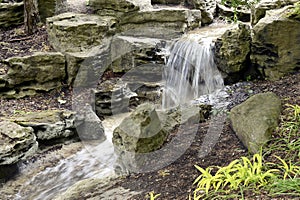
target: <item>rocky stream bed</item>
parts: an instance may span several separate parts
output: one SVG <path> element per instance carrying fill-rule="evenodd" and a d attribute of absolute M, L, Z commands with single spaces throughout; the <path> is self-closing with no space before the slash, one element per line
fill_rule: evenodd
<path fill-rule="evenodd" d="M 32 200 L 45 199 L 67 200 L 80 199 L 149 199 L 149 191 L 160 195 L 157 199 L 188 199 L 194 188 L 193 182 L 199 173 L 194 166 L 225 166 L 235 159 L 254 153 L 257 149 L 244 140 L 237 128 L 227 114 L 235 107 L 250 99 L 263 98 L 251 107 L 261 118 L 266 117 L 271 122 L 262 134 L 264 143 L 266 132 L 271 131 L 271 137 L 276 137 L 275 127 L 279 118 L 284 118 L 287 104 L 300 105 L 300 49 L 298 44 L 300 25 L 296 1 L 292 0 L 275 2 L 264 0 L 251 9 L 238 8 L 238 16 L 242 22 L 236 24 L 225 22 L 235 14 L 229 5 L 222 5 L 220 1 L 182 0 L 102 0 L 79 1 L 52 1 L 49 9 L 40 9 L 42 23 L 38 24 L 38 31 L 32 35 L 25 35 L 22 23 L 22 2 L 1 2 L 0 7 L 0 75 L 0 199 Z M 193 101 L 192 106 L 181 105 L 185 97 L 181 94 L 178 108 L 172 108 L 167 111 L 161 111 L 164 81 L 163 77 L 171 71 L 167 63 L 173 51 L 178 58 L 179 68 L 186 66 L 192 75 L 186 79 L 204 91 L 211 92 L 211 82 L 219 86 L 225 83 L 222 91 L 216 96 L 205 95 Z M 274 198 L 265 190 L 244 192 L 244 199 L 288 199 L 299 198 L 288 194 Z M 133 134 L 138 134 L 138 139 L 125 132 L 126 128 Z M 159 152 L 145 158 L 142 153 Z M 199 67 L 202 63 L 209 63 L 209 68 Z M 253 137 L 249 141 L 261 145 Z M 195 75 L 198 68 L 201 72 L 199 77 Z M 253 119 L 257 124 L 265 120 Z M 269 110 L 276 114 L 266 115 Z M 191 93 L 186 92 L 188 100 Z M 14 20 L 9 14 L 14 13 Z M 42 5 L 45 1 L 37 1 Z M 177 79 L 172 84 L 176 86 Z M 139 153 L 133 155 L 127 152 Z"/>

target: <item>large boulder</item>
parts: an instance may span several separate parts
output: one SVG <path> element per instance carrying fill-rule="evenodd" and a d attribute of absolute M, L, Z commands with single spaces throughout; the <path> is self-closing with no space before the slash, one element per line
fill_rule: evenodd
<path fill-rule="evenodd" d="M 233 129 L 239 138 L 242 142 L 248 149 L 251 153 L 255 153 L 259 152 L 261 146 L 268 141 L 271 137 L 272 133 L 278 125 L 278 122 L 281 111 L 281 100 L 273 93 L 269 92 L 255 95 L 251 97 L 247 100 L 241 104 L 233 108 L 230 113 L 230 118 Z"/>
<path fill-rule="evenodd" d="M 134 152 L 141 153 L 145 153 L 154 151 L 160 148 L 164 142 L 167 136 L 167 132 L 163 129 L 161 123 L 154 106 L 150 104 L 146 103 L 139 106 L 137 108 L 130 116 L 124 119 L 118 127 L 114 130 L 113 135 L 113 143 L 116 149 L 124 151 Z"/>
<path fill-rule="evenodd" d="M 12 164 L 16 163 L 22 159 L 24 159 L 29 156 L 33 155 L 36 151 L 38 147 L 38 143 L 37 143 L 33 128 L 29 127 L 23 127 L 13 122 L 7 121 L 1 121 L 0 124 L 0 160 L 0 165 L 5 165 Z"/>
<path fill-rule="evenodd" d="M 47 26 L 48 38 L 50 43 L 57 51 L 64 52 L 78 52 L 88 50 L 92 48 L 101 44 L 104 37 L 114 33 L 115 30 L 116 20 L 114 17 L 93 15 L 80 14 L 70 13 L 64 13 L 47 19 Z"/>
<path fill-rule="evenodd" d="M 180 107 L 165 111 L 156 111 L 155 106 L 148 103 L 144 103 L 136 108 L 136 109 L 131 115 L 124 119 L 120 125 L 113 131 L 113 142 L 118 159 L 114 170 L 118 173 L 151 171 L 164 166 L 181 153 L 179 152 L 185 151 L 188 146 L 184 146 L 191 143 L 197 130 L 197 125 L 201 121 L 208 117 L 211 107 L 209 106 L 201 106 L 193 105 L 186 107 Z M 168 134 L 173 134 L 172 140 L 167 139 Z M 160 156 L 165 159 L 155 160 Z"/>
<path fill-rule="evenodd" d="M 298 2 L 298 0 L 276 0 L 278 1 L 270 0 L 261 0 L 251 8 L 251 24 L 253 25 L 257 24 L 258 21 L 264 17 L 265 17 L 266 11 L 274 9 L 278 9 L 284 7 L 288 5 L 292 5 L 294 3 Z"/>
<path fill-rule="evenodd" d="M 267 11 L 266 16 L 262 19 L 253 27 L 252 46 L 251 61 L 254 66 L 260 70 L 263 75 L 267 78 L 271 80 L 275 80 L 281 77 L 286 74 L 294 71 L 300 68 L 300 47 L 299 43 L 300 33 L 300 22 L 299 18 L 300 14 L 296 12 L 295 6 L 288 6 L 280 9 Z"/>
<path fill-rule="evenodd" d="M 1 3 L 1 0 L 0 2 L 0 27 L 7 27 L 20 25 L 24 23 L 24 6 L 23 2 L 15 3 Z"/>
<path fill-rule="evenodd" d="M 240 23 L 233 28 L 229 29 L 216 40 L 215 47 L 215 61 L 220 71 L 224 73 L 225 82 L 230 83 L 238 81 L 245 75 L 245 71 L 249 69 L 250 63 L 251 38 L 250 26 L 246 24 Z"/>
<path fill-rule="evenodd" d="M 9 118 L 7 119 L 11 121 L 23 126 L 33 129 L 35 133 L 38 140 L 45 140 L 65 138 L 72 136 L 76 133 L 75 126 L 76 126 L 75 121 L 78 125 L 80 123 L 76 121 L 76 113 L 71 111 L 65 110 L 46 110 L 48 111 L 32 112 L 21 114 Z"/>
<path fill-rule="evenodd" d="M 0 93 L 0 96 L 11 98 L 15 98 L 22 97 L 28 95 L 35 94 L 35 91 L 48 91 L 55 88 L 60 87 L 62 82 L 65 78 L 65 58 L 63 54 L 54 52 L 37 52 L 32 55 L 21 57 L 12 57 L 4 61 L 8 68 L 7 73 L 0 76 L 0 81 L 1 83 L 0 88 L 3 92 Z"/>

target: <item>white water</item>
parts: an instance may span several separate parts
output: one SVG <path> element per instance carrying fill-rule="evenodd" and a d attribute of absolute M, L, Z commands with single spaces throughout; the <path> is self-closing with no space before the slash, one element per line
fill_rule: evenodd
<path fill-rule="evenodd" d="M 114 166 L 116 159 L 112 142 L 112 133 L 115 127 L 119 125 L 122 120 L 129 114 L 127 113 L 124 114 L 116 115 L 106 119 L 102 122 L 104 127 L 107 139 L 103 142 L 97 144 L 97 141 L 83 142 L 84 148 L 73 155 L 65 159 L 63 159 L 56 165 L 52 167 L 49 167 L 34 175 L 31 179 L 26 182 L 15 196 L 14 199 L 19 200 L 26 200 L 30 199 L 39 200 L 52 200 L 56 195 L 61 194 L 78 181 L 89 178 L 103 178 L 109 176 L 114 175 Z M 26 169 L 27 172 L 31 169 Z"/>
<path fill-rule="evenodd" d="M 164 74 L 164 77 L 166 81 L 162 99 L 162 107 L 165 109 L 188 103 L 192 100 L 198 98 L 200 95 L 212 93 L 219 89 L 223 88 L 223 80 L 214 62 L 214 57 L 212 49 L 213 43 L 211 38 L 201 38 L 196 34 L 191 34 L 175 42 L 170 50 L 170 54 Z"/>

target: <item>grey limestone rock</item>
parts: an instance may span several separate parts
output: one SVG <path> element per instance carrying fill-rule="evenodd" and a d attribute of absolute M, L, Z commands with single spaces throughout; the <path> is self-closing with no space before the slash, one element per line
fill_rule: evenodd
<path fill-rule="evenodd" d="M 269 92 L 267 93 L 261 93 L 253 96 L 241 104 L 233 108 L 230 113 L 230 118 L 233 129 L 239 138 L 248 149 L 252 153 L 256 153 L 260 151 L 260 147 L 270 139 L 272 133 L 278 125 L 278 122 L 281 111 L 281 100 L 273 93 Z"/>

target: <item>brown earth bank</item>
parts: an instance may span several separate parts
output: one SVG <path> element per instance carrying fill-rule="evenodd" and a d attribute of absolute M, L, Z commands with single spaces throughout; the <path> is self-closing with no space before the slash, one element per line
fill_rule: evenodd
<path fill-rule="evenodd" d="M 210 166 L 225 166 L 233 160 L 249 154 L 230 127 L 229 121 L 227 120 L 217 142 L 209 153 L 204 157 L 199 156 L 204 136 L 205 136 L 210 125 L 210 119 L 208 121 L 197 125 L 197 133 L 193 142 L 184 154 L 173 163 L 157 171 L 146 173 L 131 174 L 120 179 L 117 184 L 110 187 L 120 186 L 135 191 L 141 191 L 142 193 L 130 199 L 145 199 L 148 192 L 154 191 L 157 194 L 161 194 L 157 199 L 176 199 L 180 200 L 187 199 L 193 188 L 193 182 L 199 173 L 193 165 L 198 165 L 203 168 Z M 71 109 L 72 97 L 72 89 L 69 87 L 63 87 L 60 89 L 54 90 L 48 93 L 41 93 L 35 96 L 18 99 L 0 99 L 0 115 L 12 115 L 24 111 L 30 111 L 54 109 Z M 50 51 L 52 50 L 48 43 L 45 27 L 41 26 L 35 35 L 29 36 L 24 35 L 22 26 L 8 30 L 0 29 L 0 60 L 13 56 L 20 55 L 28 55 L 35 51 Z M 237 99 L 244 99 L 251 95 L 261 92 L 274 92 L 282 99 L 283 105 L 288 104 L 296 104 L 300 105 L 300 73 L 295 73 L 274 82 L 270 81 L 257 81 L 236 89 L 246 91 L 248 95 L 241 97 L 237 95 Z M 269 197 L 267 191 L 250 192 L 245 194 L 245 199 L 291 199 L 296 198 L 288 195 L 276 198 Z M 238 100 L 231 105 L 231 107 L 240 102 Z M 63 104 L 61 100 L 67 100 Z"/>
<path fill-rule="evenodd" d="M 161 194 L 157 199 L 174 199 L 179 200 L 188 199 L 188 197 L 194 187 L 192 182 L 201 174 L 193 165 L 197 165 L 203 168 L 210 166 L 226 166 L 232 161 L 243 156 L 248 156 L 248 152 L 239 140 L 231 128 L 228 120 L 227 120 L 217 143 L 206 157 L 199 157 L 200 151 L 204 137 L 207 133 L 209 122 L 199 124 L 199 128 L 194 141 L 186 152 L 180 158 L 170 165 L 158 171 L 142 174 L 132 174 L 124 178 L 119 185 L 134 191 L 144 191 L 139 195 L 131 199 L 133 200 L 144 199 L 148 192 L 154 191 L 157 194 Z M 286 104 L 300 105 L 300 72 L 286 77 L 285 77 L 277 81 L 257 81 L 250 85 L 246 86 L 246 90 L 253 94 L 261 92 L 275 92 L 282 100 L 283 108 L 287 108 Z M 280 196 L 275 198 L 268 196 L 268 191 L 258 190 L 244 194 L 244 199 L 298 199 L 300 198 L 288 195 Z M 156 158 L 160 160 L 164 158 Z M 273 137 L 276 137 L 275 132 Z"/>

